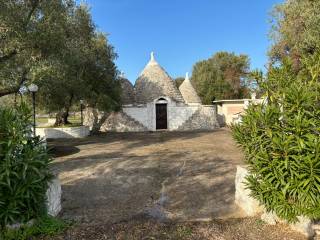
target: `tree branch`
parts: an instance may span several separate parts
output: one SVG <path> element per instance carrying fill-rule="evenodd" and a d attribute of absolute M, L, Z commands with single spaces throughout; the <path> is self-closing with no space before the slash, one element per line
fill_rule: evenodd
<path fill-rule="evenodd" d="M 0 97 L 3 97 L 4 96 L 13 94 L 18 93 L 22 85 L 26 82 L 27 78 L 27 75 L 28 71 L 26 70 L 24 70 L 22 74 L 21 78 L 18 84 L 18 85 L 15 86 L 2 89 L 0 89 Z"/>
<path fill-rule="evenodd" d="M 41 0 L 32 0 L 31 3 L 31 8 L 27 16 L 25 23 L 25 28 L 27 27 L 30 21 L 32 16 L 39 5 L 40 1 Z"/>
<path fill-rule="evenodd" d="M 14 56 L 19 52 L 15 49 L 16 50 L 13 50 L 7 54 L 3 56 L 0 57 L 0 63 L 2 63 L 8 60 Z"/>
<path fill-rule="evenodd" d="M 41 0 L 32 0 L 31 3 L 31 8 L 28 14 L 24 24 L 24 28 L 28 28 L 27 27 L 30 21 L 32 16 L 36 10 L 39 5 Z M 14 50 L 5 55 L 0 57 L 0 63 L 2 63 L 6 61 L 15 56 L 18 52 L 15 48 Z"/>

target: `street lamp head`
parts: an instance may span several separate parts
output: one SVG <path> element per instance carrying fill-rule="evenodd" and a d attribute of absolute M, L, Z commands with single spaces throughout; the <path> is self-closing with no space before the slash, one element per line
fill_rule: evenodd
<path fill-rule="evenodd" d="M 21 95 L 22 95 L 28 92 L 28 88 L 27 87 L 23 85 L 23 86 L 20 87 L 19 92 Z"/>
<path fill-rule="evenodd" d="M 84 102 L 84 100 L 80 100 L 80 104 L 83 104 Z"/>
<path fill-rule="evenodd" d="M 38 86 L 35 84 L 31 84 L 28 86 L 28 90 L 33 93 L 37 92 L 38 90 Z"/>

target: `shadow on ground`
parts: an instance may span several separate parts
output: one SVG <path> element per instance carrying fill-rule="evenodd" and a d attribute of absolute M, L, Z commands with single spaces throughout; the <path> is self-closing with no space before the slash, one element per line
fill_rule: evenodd
<path fill-rule="evenodd" d="M 146 133 L 112 133 L 89 137 L 85 139 L 59 140 L 52 141 L 48 144 L 53 147 L 56 155 L 54 166 L 62 183 L 63 195 L 63 217 L 74 219 L 84 222 L 117 222 L 143 215 L 155 218 L 162 221 L 193 221 L 237 217 L 241 216 L 241 212 L 234 206 L 234 180 L 236 165 L 242 163 L 242 155 L 235 145 L 228 130 L 219 130 L 210 132 L 168 132 Z"/>

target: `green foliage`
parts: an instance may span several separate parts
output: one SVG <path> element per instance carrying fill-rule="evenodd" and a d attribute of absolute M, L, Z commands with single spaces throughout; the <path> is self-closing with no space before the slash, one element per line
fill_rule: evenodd
<path fill-rule="evenodd" d="M 246 82 L 249 70 L 249 58 L 245 55 L 237 55 L 233 53 L 223 52 L 218 52 L 212 57 L 206 60 L 201 61 L 195 64 L 193 68 L 192 79 L 193 84 L 197 92 L 201 98 L 204 104 L 212 104 L 212 100 L 230 99 L 246 97 L 249 93 L 246 89 Z"/>
<path fill-rule="evenodd" d="M 179 77 L 175 78 L 175 83 L 177 87 L 178 88 L 179 88 L 181 84 L 182 84 L 185 79 L 184 77 Z"/>
<path fill-rule="evenodd" d="M 120 83 L 117 78 L 117 70 L 113 61 L 117 56 L 113 48 L 108 42 L 106 35 L 97 32 L 91 18 L 88 8 L 84 5 L 80 5 L 69 10 L 66 27 L 62 29 L 68 37 L 65 40 L 65 44 L 57 51 L 61 53 L 53 59 L 49 68 L 40 68 L 34 74 L 34 78 L 39 86 L 39 102 L 49 111 L 59 111 L 61 110 L 68 111 L 74 103 L 78 105 L 80 100 L 85 100 L 86 104 L 97 107 L 102 110 L 106 111 L 119 109 L 120 105 Z"/>
<path fill-rule="evenodd" d="M 25 225 L 19 229 L 6 229 L 2 232 L 0 234 L 0 239 L 9 240 L 27 240 L 40 235 L 47 236 L 53 236 L 62 232 L 71 225 L 68 223 L 59 219 L 48 216 L 44 216 L 40 218 L 39 218 L 35 221 L 34 225 L 30 226 Z"/>
<path fill-rule="evenodd" d="M 121 88 L 117 76 L 117 71 L 114 61 L 117 56 L 112 45 L 108 42 L 107 35 L 97 31 L 87 6 L 83 4 L 78 5 L 75 0 L 59 0 L 51 1 L 29 0 L 19 1 L 0 1 L 0 97 L 12 94 L 18 94 L 20 88 L 34 82 L 40 87 L 37 96 L 37 100 L 39 107 L 47 112 L 59 112 L 60 120 L 67 124 L 68 112 L 73 105 L 79 105 L 79 99 L 84 100 L 86 104 L 104 111 L 120 110 L 120 96 Z"/>
<path fill-rule="evenodd" d="M 249 166 L 248 188 L 252 191 L 253 197 L 260 201 L 268 211 L 273 211 L 279 216 L 289 221 L 295 221 L 297 216 L 302 215 L 312 218 L 320 218 L 320 93 L 320 68 L 315 67 L 320 65 L 320 53 L 302 61 L 304 70 L 297 74 L 293 63 L 289 60 L 284 61 L 283 65 L 270 69 L 266 80 L 260 84 L 266 95 L 266 103 L 259 105 L 251 105 L 246 111 L 241 124 L 232 126 L 233 136 L 244 150 L 246 162 Z"/>
<path fill-rule="evenodd" d="M 18 93 L 20 87 L 25 84 L 29 84 L 32 80 L 32 72 L 40 68 L 44 69 L 50 67 L 51 63 L 51 58 L 64 44 L 66 36 L 61 30 L 66 25 L 66 11 L 73 6 L 72 0 L 62 1 L 21 0 L 23 1 L 0 1 L 0 70 L 0 97 L 9 94 Z"/>
<path fill-rule="evenodd" d="M 42 143 L 39 137 L 32 137 L 29 109 L 23 104 L 16 109 L 6 108 L 0 108 L 0 226 L 17 222 L 25 222 L 40 215 L 46 211 L 45 206 L 45 195 L 51 175 L 49 169 L 50 159 L 45 148 Z"/>
<path fill-rule="evenodd" d="M 191 228 L 187 226 L 178 226 L 176 230 L 173 235 L 174 235 L 174 239 L 185 239 L 191 237 L 193 232 Z"/>
<path fill-rule="evenodd" d="M 287 57 L 290 57 L 294 64 L 295 70 L 299 70 L 301 59 L 308 55 L 315 53 L 320 46 L 320 27 L 319 29 L 320 21 L 320 1 L 304 0 L 288 0 L 283 3 L 275 6 L 272 16 L 272 24 L 271 37 L 274 43 L 269 54 L 271 58 L 272 62 L 280 62 Z"/>

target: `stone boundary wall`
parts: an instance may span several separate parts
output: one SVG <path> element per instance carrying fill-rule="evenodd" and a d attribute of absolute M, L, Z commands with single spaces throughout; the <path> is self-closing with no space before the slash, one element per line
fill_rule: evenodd
<path fill-rule="evenodd" d="M 137 106 L 123 106 L 122 111 L 109 113 L 106 114 L 95 109 L 87 108 L 84 115 L 84 124 L 92 130 L 106 132 L 106 131 L 127 132 L 152 131 L 156 131 L 156 101 L 150 103 Z M 167 107 L 168 131 L 210 130 L 215 129 L 220 127 L 217 120 L 217 116 L 214 105 L 191 105 L 179 104 L 166 97 Z"/>
<path fill-rule="evenodd" d="M 168 102 L 167 114 L 168 116 L 168 130 L 171 131 L 179 130 L 177 131 L 199 130 L 204 129 L 209 130 L 219 128 L 216 111 L 214 106 L 210 105 L 177 105 L 173 102 Z M 124 112 L 135 120 L 140 123 L 144 126 L 150 131 L 156 131 L 156 127 L 155 104 L 148 104 L 142 107 L 127 107 L 123 108 Z"/>
<path fill-rule="evenodd" d="M 51 139 L 68 138 L 83 138 L 89 136 L 90 132 L 89 127 L 85 126 L 81 126 L 77 127 L 73 127 L 57 128 L 37 128 L 36 130 L 36 134 L 43 138 L 47 139 L 47 138 Z"/>

